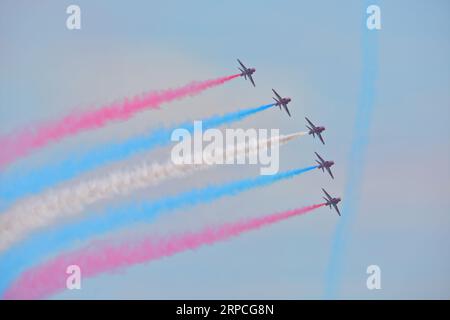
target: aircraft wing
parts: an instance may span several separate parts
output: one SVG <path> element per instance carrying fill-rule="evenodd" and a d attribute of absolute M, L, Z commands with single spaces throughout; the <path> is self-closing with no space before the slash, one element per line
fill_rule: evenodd
<path fill-rule="evenodd" d="M 316 152 L 315 151 L 316 156 L 322 161 L 320 162 L 324 162 L 324 159 Z"/>
<path fill-rule="evenodd" d="M 248 78 L 249 78 L 254 87 L 256 87 L 253 79 L 251 74 L 248 74 Z"/>
<path fill-rule="evenodd" d="M 322 188 L 323 191 L 329 199 L 330 200 L 333 198 L 328 194 L 326 190 Z"/>
<path fill-rule="evenodd" d="M 333 206 L 337 212 L 340 217 L 341 215 L 341 214 L 336 204 L 333 204 Z"/>
<path fill-rule="evenodd" d="M 316 128 L 314 124 L 306 117 L 305 118 L 306 120 L 312 128 Z"/>
<path fill-rule="evenodd" d="M 317 133 L 318 136 L 322 143 L 325 144 L 325 143 L 321 134 L 322 133 Z"/>
<path fill-rule="evenodd" d="M 333 180 L 334 178 L 334 177 L 332 173 L 330 168 L 328 167 L 326 168 L 328 173 L 329 173 L 332 178 Z"/>
<path fill-rule="evenodd" d="M 283 104 L 283 106 L 285 110 L 289 116 L 290 118 L 291 116 L 291 115 L 288 108 L 287 108 L 286 104 Z"/>
<path fill-rule="evenodd" d="M 282 100 L 282 98 L 273 88 L 272 90 L 275 95 L 276 95 L 279 100 Z"/>
<path fill-rule="evenodd" d="M 238 59 L 237 60 L 239 63 L 244 69 L 244 70 L 248 70 L 247 69 L 243 63 Z"/>

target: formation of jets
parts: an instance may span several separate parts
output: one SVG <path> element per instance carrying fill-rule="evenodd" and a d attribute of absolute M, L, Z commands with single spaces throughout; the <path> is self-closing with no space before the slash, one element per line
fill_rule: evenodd
<path fill-rule="evenodd" d="M 318 137 L 323 144 L 325 144 L 324 140 L 322 136 L 322 132 L 326 130 L 324 126 L 316 126 L 306 117 L 307 124 L 308 134 L 313 136 L 313 138 Z M 287 106 L 292 99 L 288 97 L 281 97 L 273 88 L 272 90 L 275 96 L 272 98 L 276 101 L 274 105 L 279 107 L 279 109 L 283 108 L 285 110 L 289 117 L 291 117 L 291 114 Z M 328 172 L 332 179 L 334 179 L 333 173 L 332 173 L 330 168 L 334 165 L 334 161 L 328 160 L 324 160 L 316 151 L 315 153 L 318 159 L 316 161 L 318 164 L 317 168 Z M 322 188 L 323 191 L 326 197 L 323 197 L 326 201 L 325 205 L 330 207 L 330 209 L 334 208 L 337 212 L 340 217 L 341 214 L 337 205 L 341 200 L 341 198 L 332 197 L 326 190 Z M 237 60 L 240 65 L 239 69 L 241 73 L 240 76 L 244 77 L 246 81 L 247 77 L 255 88 L 254 80 L 252 76 L 256 70 L 255 68 L 247 68 L 238 58 Z"/>

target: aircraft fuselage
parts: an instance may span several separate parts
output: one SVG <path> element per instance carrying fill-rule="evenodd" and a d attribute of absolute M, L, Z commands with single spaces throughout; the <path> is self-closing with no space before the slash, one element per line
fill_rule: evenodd
<path fill-rule="evenodd" d="M 320 169 L 323 168 L 329 168 L 334 165 L 334 161 L 325 161 L 321 164 L 320 164 L 318 168 Z"/>
<path fill-rule="evenodd" d="M 283 98 L 275 105 L 279 106 L 283 105 L 287 105 L 291 100 L 290 98 Z"/>
<path fill-rule="evenodd" d="M 241 76 L 247 75 L 251 75 L 257 70 L 254 68 L 250 68 L 241 73 Z"/>
<path fill-rule="evenodd" d="M 331 207 L 331 205 L 337 205 L 341 200 L 341 198 L 332 198 L 332 199 L 328 201 L 326 205 Z"/>
<path fill-rule="evenodd" d="M 309 134 L 318 134 L 324 131 L 325 129 L 325 127 L 321 126 L 319 127 L 317 127 L 309 131 Z"/>

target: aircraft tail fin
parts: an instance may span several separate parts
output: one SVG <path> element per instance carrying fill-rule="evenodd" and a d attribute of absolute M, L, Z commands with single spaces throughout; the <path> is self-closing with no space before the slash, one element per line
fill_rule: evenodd
<path fill-rule="evenodd" d="M 241 71 L 241 76 L 244 76 L 245 81 L 247 79 L 247 75 L 244 70 L 241 69 L 241 68 L 237 68 Z"/>
<path fill-rule="evenodd" d="M 276 103 L 276 104 L 280 105 L 279 106 L 281 110 L 281 104 L 279 100 L 274 97 L 273 98 L 273 99 Z"/>

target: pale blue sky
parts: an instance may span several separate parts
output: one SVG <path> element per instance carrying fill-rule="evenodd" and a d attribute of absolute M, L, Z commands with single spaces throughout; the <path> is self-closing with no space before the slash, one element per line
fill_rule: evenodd
<path fill-rule="evenodd" d="M 144 112 L 129 121 L 67 139 L 15 164 L 15 169 L 30 168 L 63 158 L 65 154 L 104 142 L 135 135 L 159 124 L 168 124 L 269 102 L 272 86 L 292 98 L 292 120 L 276 110 L 270 110 L 235 125 L 240 127 L 278 128 L 287 133 L 304 128 L 304 115 L 326 126 L 326 147 L 306 136 L 281 149 L 281 170 L 311 165 L 314 150 L 336 160 L 335 181 L 318 172 L 312 172 L 288 181 L 162 218 L 153 225 L 138 227 L 144 232 L 192 229 L 242 216 L 256 216 L 319 202 L 321 186 L 345 198 L 344 190 L 362 73 L 361 20 L 366 11 L 361 1 L 324 1 L 68 1 L 1 1 L 0 9 L 0 134 L 27 124 L 58 117 L 75 108 L 88 108 L 153 89 L 161 89 L 236 72 L 236 57 L 256 67 L 256 89 L 239 79 L 198 96 L 167 105 L 163 110 Z M 338 298 L 450 298 L 449 210 L 450 116 L 450 6 L 448 1 L 399 1 L 380 1 L 382 24 L 378 39 L 378 72 L 374 107 L 359 204 L 352 226 L 341 275 Z M 339 218 L 326 208 L 312 215 L 298 218 L 222 243 L 114 273 L 83 280 L 83 290 L 61 293 L 57 298 L 323 298 L 333 236 Z M 218 168 L 140 192 L 133 199 L 155 198 L 209 183 L 219 183 L 259 173 L 257 167 Z M 68 31 L 65 27 L 65 8 L 74 2 L 82 9 L 82 31 Z M 382 272 L 382 290 L 367 291 L 365 269 L 370 264 L 380 265 Z M 164 149 L 151 154 L 160 160 L 170 149 Z M 132 230 L 125 230 L 124 236 L 131 236 Z"/>

